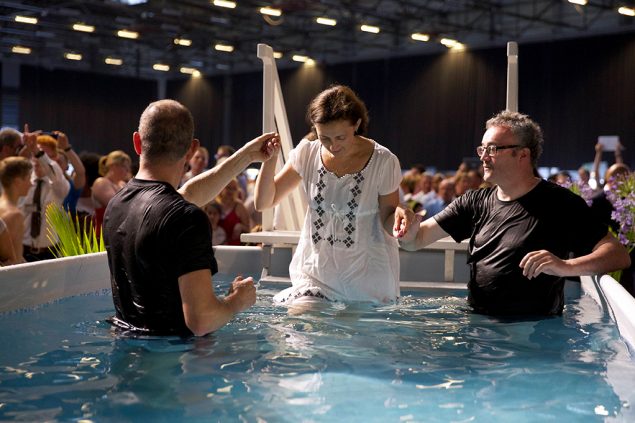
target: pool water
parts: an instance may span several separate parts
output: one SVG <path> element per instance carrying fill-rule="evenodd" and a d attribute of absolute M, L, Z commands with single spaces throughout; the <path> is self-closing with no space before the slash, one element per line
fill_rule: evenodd
<path fill-rule="evenodd" d="M 0 314 L 1 363 L 0 376 L 0 421 L 89 421 L 354 422 L 436 422 L 633 421 L 635 365 L 611 321 L 589 297 L 569 299 L 563 317 L 521 321 L 506 321 L 470 313 L 463 290 L 431 290 L 404 295 L 399 305 L 377 307 L 328 304 L 300 314 L 289 314 L 286 308 L 271 305 L 274 289 L 261 288 L 256 305 L 213 335 L 197 339 L 124 337 L 114 332 L 104 319 L 114 313 L 109 291 L 66 299 L 31 310 Z"/>

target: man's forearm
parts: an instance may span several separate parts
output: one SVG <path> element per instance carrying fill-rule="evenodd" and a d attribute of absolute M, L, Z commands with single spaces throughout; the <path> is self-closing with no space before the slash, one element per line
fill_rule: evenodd
<path fill-rule="evenodd" d="M 591 253 L 587 255 L 574 258 L 564 261 L 570 266 L 571 274 L 566 276 L 580 276 L 587 275 L 602 274 L 618 270 L 624 269 L 630 266 L 631 262 L 628 253 L 624 247 L 617 243 L 603 243 Z"/>
<path fill-rule="evenodd" d="M 213 200 L 230 181 L 247 167 L 251 162 L 249 155 L 241 149 L 218 165 L 213 168 L 194 177 L 185 183 L 179 190 L 186 200 L 200 207 L 201 207 Z"/>

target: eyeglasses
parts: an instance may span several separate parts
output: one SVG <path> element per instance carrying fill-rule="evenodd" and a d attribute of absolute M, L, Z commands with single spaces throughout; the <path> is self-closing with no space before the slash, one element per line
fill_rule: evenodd
<path fill-rule="evenodd" d="M 495 145 L 489 145 L 485 147 L 483 146 L 478 146 L 476 149 L 477 154 L 480 158 L 482 156 L 484 152 L 486 152 L 488 156 L 494 156 L 496 155 L 498 150 L 501 150 L 513 148 L 524 148 L 524 146 L 520 145 L 505 145 L 501 146 Z"/>

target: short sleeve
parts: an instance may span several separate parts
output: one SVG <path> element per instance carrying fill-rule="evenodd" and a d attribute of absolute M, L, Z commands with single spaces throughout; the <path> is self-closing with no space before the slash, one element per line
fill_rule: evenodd
<path fill-rule="evenodd" d="M 297 146 L 290 152 L 289 157 L 289 162 L 295 171 L 303 178 L 305 177 L 306 165 L 308 161 L 308 156 L 310 153 L 310 149 L 312 141 L 303 138 Z"/>
<path fill-rule="evenodd" d="M 379 195 L 387 195 L 396 191 L 400 184 L 402 177 L 400 163 L 397 157 L 389 151 L 380 151 L 387 156 L 382 165 L 380 173 L 381 174 L 378 191 Z"/>
<path fill-rule="evenodd" d="M 177 265 L 176 273 L 178 277 L 197 270 L 210 269 L 213 275 L 218 271 L 217 263 L 213 253 L 211 228 L 206 214 L 201 210 L 191 205 L 175 227 L 179 229 L 174 242 L 174 251 L 177 256 L 175 262 Z"/>
<path fill-rule="evenodd" d="M 442 229 L 452 237 L 456 242 L 460 242 L 470 237 L 473 231 L 473 218 L 475 213 L 474 204 L 478 202 L 476 197 L 478 192 L 487 190 L 471 190 L 453 200 L 449 205 L 433 217 Z"/>

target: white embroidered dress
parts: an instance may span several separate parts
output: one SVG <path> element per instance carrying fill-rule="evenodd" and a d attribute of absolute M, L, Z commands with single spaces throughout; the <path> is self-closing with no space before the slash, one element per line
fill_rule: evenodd
<path fill-rule="evenodd" d="M 374 150 L 366 166 L 359 172 L 338 177 L 324 167 L 321 158 L 321 142 L 303 140 L 290 154 L 291 165 L 301 175 L 308 202 L 308 208 L 299 242 L 289 268 L 292 286 L 275 295 L 274 301 L 288 304 L 302 297 L 317 297 L 335 301 L 366 301 L 384 303 L 395 301 L 399 296 L 399 257 L 397 241 L 385 232 L 380 221 L 378 196 L 389 194 L 397 190 L 401 179 L 401 171 L 398 159 L 386 148 L 374 142 Z"/>

